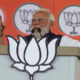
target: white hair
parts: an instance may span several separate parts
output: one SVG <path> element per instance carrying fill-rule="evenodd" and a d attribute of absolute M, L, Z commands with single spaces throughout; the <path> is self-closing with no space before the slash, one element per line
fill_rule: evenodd
<path fill-rule="evenodd" d="M 36 11 L 34 14 L 38 12 L 45 12 L 49 14 L 49 19 L 54 22 L 55 20 L 53 14 L 47 9 L 41 8 L 37 10 Z"/>

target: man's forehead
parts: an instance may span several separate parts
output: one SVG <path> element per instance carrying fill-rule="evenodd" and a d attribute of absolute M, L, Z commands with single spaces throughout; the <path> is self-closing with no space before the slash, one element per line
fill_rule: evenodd
<path fill-rule="evenodd" d="M 38 17 L 44 17 L 42 18 L 46 17 L 49 17 L 49 14 L 46 12 L 37 12 L 33 14 L 33 18 Z"/>

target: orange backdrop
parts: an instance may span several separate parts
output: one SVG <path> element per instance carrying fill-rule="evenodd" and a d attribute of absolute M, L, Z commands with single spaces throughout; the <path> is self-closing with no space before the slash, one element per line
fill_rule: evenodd
<path fill-rule="evenodd" d="M 54 30 L 51 31 L 57 34 L 66 35 L 60 31 L 57 24 L 57 19 L 60 12 L 63 8 L 69 5 L 79 5 L 79 0 L 0 0 L 0 6 L 4 12 L 5 16 L 5 25 L 4 38 L 4 42 L 7 46 L 7 42 L 6 35 L 10 35 L 16 38 L 17 38 L 17 35 L 22 35 L 23 36 L 28 34 L 24 34 L 17 30 L 14 24 L 13 19 L 14 14 L 17 8 L 23 4 L 28 3 L 34 3 L 40 5 L 41 7 L 49 9 L 53 14 L 54 14 L 55 18 Z M 72 38 L 80 40 L 80 36 L 76 36 L 78 37 L 72 37 Z"/>

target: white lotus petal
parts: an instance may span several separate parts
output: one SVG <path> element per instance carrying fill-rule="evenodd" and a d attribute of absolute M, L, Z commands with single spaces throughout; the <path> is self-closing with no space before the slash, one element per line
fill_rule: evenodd
<path fill-rule="evenodd" d="M 48 45 L 48 57 L 45 63 L 46 64 L 52 63 L 50 62 L 54 59 L 56 52 L 56 43 L 57 39 L 53 39 Z"/>
<path fill-rule="evenodd" d="M 13 38 L 9 36 L 7 36 L 9 45 L 9 52 L 11 57 L 15 62 L 19 62 L 19 60 L 17 54 L 17 41 Z"/>
<path fill-rule="evenodd" d="M 29 72 L 30 75 L 33 75 L 37 70 L 38 72 L 39 67 L 37 66 L 26 66 L 25 69 L 28 73 Z"/>
<path fill-rule="evenodd" d="M 51 65 L 40 65 L 39 67 L 39 71 L 44 72 L 42 71 L 46 71 L 53 68 L 52 67 Z"/>
<path fill-rule="evenodd" d="M 25 52 L 25 58 L 26 62 L 30 65 L 36 65 L 38 62 L 40 58 L 40 53 L 38 45 L 35 39 L 33 37 L 29 44 Z"/>
<path fill-rule="evenodd" d="M 18 51 L 18 55 L 20 59 L 23 63 L 25 63 L 24 56 L 24 52 L 27 45 L 27 43 L 23 38 L 19 36 L 19 40 Z"/>
<path fill-rule="evenodd" d="M 24 21 L 24 11 L 23 10 L 19 10 L 21 20 Z"/>
<path fill-rule="evenodd" d="M 15 63 L 15 64 L 11 66 L 13 67 L 23 71 L 25 66 L 24 64 L 20 63 Z"/>
<path fill-rule="evenodd" d="M 72 18 L 72 13 L 70 12 L 68 12 L 68 21 L 71 22 Z"/>
<path fill-rule="evenodd" d="M 32 19 L 32 15 L 33 15 L 31 11 L 29 11 L 28 20 L 31 21 Z"/>
<path fill-rule="evenodd" d="M 46 39 L 47 38 L 43 38 L 39 43 L 40 48 L 41 52 L 41 59 L 39 63 L 39 64 L 43 64 L 47 58 L 47 52 L 46 41 L 45 43 Z"/>
<path fill-rule="evenodd" d="M 64 18 L 67 23 L 68 21 L 69 17 L 68 19 L 68 13 L 66 12 L 64 12 Z"/>
<path fill-rule="evenodd" d="M 80 25 L 80 12 L 78 12 L 77 15 L 77 23 L 79 23 Z"/>
<path fill-rule="evenodd" d="M 27 10 L 24 10 L 24 19 L 27 20 L 28 18 L 28 14 L 29 14 Z"/>
<path fill-rule="evenodd" d="M 76 24 L 77 22 L 77 17 L 76 13 L 73 13 L 72 19 L 72 23 Z"/>

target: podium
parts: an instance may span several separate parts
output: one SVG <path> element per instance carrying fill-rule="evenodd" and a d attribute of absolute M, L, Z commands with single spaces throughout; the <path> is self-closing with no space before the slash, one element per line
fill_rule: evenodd
<path fill-rule="evenodd" d="M 80 57 L 80 48 L 76 47 L 68 47 L 64 46 L 66 47 L 58 47 L 57 51 L 57 55 L 58 55 L 55 60 L 52 64 L 53 66 L 53 70 L 50 70 L 46 72 L 40 73 L 36 73 L 34 76 L 34 80 L 80 80 L 80 75 L 79 77 L 80 71 L 80 59 L 79 61 Z M 8 54 L 8 46 L 1 45 L 0 48 L 0 80 L 29 80 L 29 76 L 27 72 L 22 72 L 14 68 L 11 68 L 11 66 L 13 63 L 13 62 L 10 58 Z"/>

